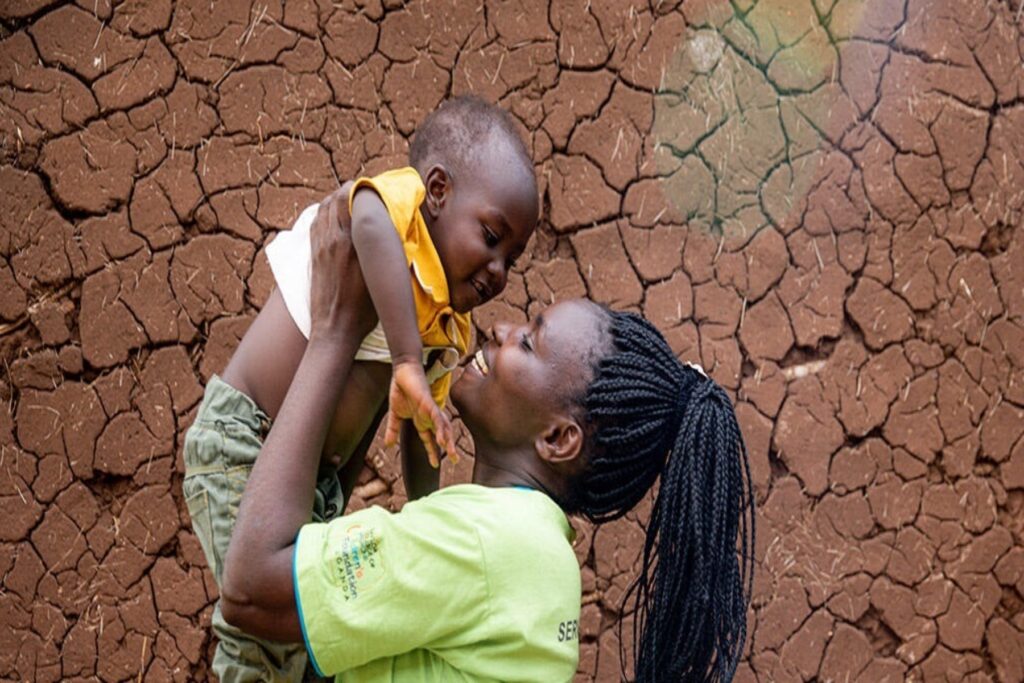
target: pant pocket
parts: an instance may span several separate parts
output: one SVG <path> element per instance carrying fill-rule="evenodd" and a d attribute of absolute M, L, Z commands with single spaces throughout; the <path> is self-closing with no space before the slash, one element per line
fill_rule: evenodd
<path fill-rule="evenodd" d="M 344 496 L 340 482 L 335 471 L 332 469 L 326 472 L 320 471 L 316 485 L 311 520 L 318 523 L 328 522 L 343 513 L 345 505 Z"/>
<path fill-rule="evenodd" d="M 186 480 L 185 484 L 186 504 L 192 523 L 193 530 L 197 537 L 203 550 L 208 565 L 213 573 L 219 587 L 221 579 L 221 559 L 216 551 L 217 547 L 214 536 L 214 531 L 208 491 L 201 487 L 189 487 L 190 482 Z M 196 488 L 190 493 L 189 488 Z"/>
<path fill-rule="evenodd" d="M 253 468 L 251 464 L 227 468 L 224 474 L 224 505 L 228 511 L 230 528 L 232 532 L 246 487 Z"/>

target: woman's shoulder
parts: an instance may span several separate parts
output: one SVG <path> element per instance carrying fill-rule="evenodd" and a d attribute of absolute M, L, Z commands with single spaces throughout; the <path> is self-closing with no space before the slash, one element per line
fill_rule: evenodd
<path fill-rule="evenodd" d="M 468 483 L 452 485 L 442 488 L 430 495 L 407 505 L 427 505 L 439 508 L 474 510 L 483 514 L 500 516 L 502 525 L 511 528 L 541 521 L 567 531 L 569 527 L 565 514 L 553 500 L 541 491 L 524 487 L 492 487 Z"/>
<path fill-rule="evenodd" d="M 444 488 L 422 500 L 423 504 L 438 510 L 444 510 L 450 524 L 476 535 L 488 559 L 507 554 L 527 552 L 534 557 L 542 556 L 551 561 L 562 562 L 574 570 L 578 570 L 571 544 L 574 533 L 564 513 L 552 499 L 540 491 L 515 487 L 488 487 L 471 484 L 463 484 Z"/>

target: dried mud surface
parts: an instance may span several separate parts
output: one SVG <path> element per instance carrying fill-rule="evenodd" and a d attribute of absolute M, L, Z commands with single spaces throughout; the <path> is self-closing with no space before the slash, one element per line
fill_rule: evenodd
<path fill-rule="evenodd" d="M 0 5 L 0 345 L 0 678 L 7 680 L 205 680 L 212 649 L 208 626 L 216 591 L 181 502 L 181 439 L 211 374 L 222 367 L 273 284 L 261 249 L 304 206 L 345 179 L 403 163 L 413 125 L 447 95 L 475 91 L 510 108 L 529 137 L 544 197 L 544 224 L 504 295 L 476 315 L 482 328 L 499 318 L 521 320 L 554 300 L 580 296 L 643 312 L 662 329 L 681 358 L 700 362 L 735 396 L 752 460 L 759 509 L 757 577 L 742 681 L 1024 681 L 1024 24 L 1019 0 L 692 0 L 625 3 L 617 0 L 446 2 L 367 0 L 273 2 L 8 0 Z M 579 680 L 618 681 L 618 638 L 612 624 L 642 539 L 636 515 L 596 531 L 580 525 L 584 596 Z M 393 460 L 374 448 L 354 504 L 400 505 L 404 496 Z M 446 480 L 466 480 L 470 463 L 465 458 Z"/>

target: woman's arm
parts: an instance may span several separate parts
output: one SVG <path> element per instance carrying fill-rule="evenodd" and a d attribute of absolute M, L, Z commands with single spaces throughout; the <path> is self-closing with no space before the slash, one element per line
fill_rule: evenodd
<path fill-rule="evenodd" d="M 440 469 L 434 467 L 429 463 L 426 450 L 418 434 L 414 425 L 411 421 L 402 422 L 400 442 L 402 476 L 409 500 L 415 500 L 438 490 L 440 478 Z"/>
<path fill-rule="evenodd" d="M 341 228 L 337 211 L 346 198 L 335 192 L 321 207 L 312 229 L 313 279 L 311 299 L 312 327 L 309 342 L 271 430 L 248 480 L 225 564 L 222 591 L 222 609 L 226 621 L 254 635 L 277 640 L 302 641 L 292 583 L 292 561 L 296 536 L 302 525 L 310 521 L 318 465 L 328 427 L 360 342 L 377 322 L 349 236 Z"/>

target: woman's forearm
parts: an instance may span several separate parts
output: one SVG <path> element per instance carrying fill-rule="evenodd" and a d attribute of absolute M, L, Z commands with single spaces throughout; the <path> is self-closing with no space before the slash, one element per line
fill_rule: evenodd
<path fill-rule="evenodd" d="M 322 203 L 311 230 L 312 268 L 311 308 L 312 330 L 301 360 L 246 485 L 225 564 L 221 594 L 224 619 L 248 632 L 268 638 L 294 640 L 300 636 L 291 572 L 295 538 L 302 525 L 310 521 L 316 477 L 328 427 L 349 374 L 359 342 L 377 323 L 350 238 L 347 214 L 344 210 L 344 187 Z"/>
<path fill-rule="evenodd" d="M 409 500 L 415 500 L 430 494 L 439 489 L 440 469 L 432 467 L 428 460 L 426 449 L 418 435 L 412 421 L 404 421 L 401 428 L 400 451 L 402 471 L 402 477 Z"/>
<path fill-rule="evenodd" d="M 249 479 L 234 536 L 245 539 L 243 534 L 248 534 L 258 524 L 263 527 L 257 532 L 269 547 L 280 548 L 289 545 L 301 525 L 309 522 L 313 503 L 317 472 L 327 431 L 345 381 L 351 368 L 357 345 L 354 340 L 327 341 L 314 338 L 310 340 L 272 429 L 269 433 Z"/>
<path fill-rule="evenodd" d="M 284 551 L 290 552 L 301 525 L 309 522 L 314 499 L 317 471 L 328 426 L 354 358 L 357 342 L 354 338 L 324 339 L 313 336 L 310 340 L 275 422 L 266 439 L 246 486 L 225 564 L 223 590 L 226 601 L 247 604 L 256 596 L 268 605 L 280 601 L 284 606 L 291 598 L 272 568 L 283 562 L 274 561 L 275 555 Z"/>

